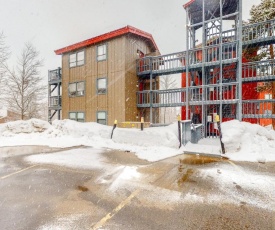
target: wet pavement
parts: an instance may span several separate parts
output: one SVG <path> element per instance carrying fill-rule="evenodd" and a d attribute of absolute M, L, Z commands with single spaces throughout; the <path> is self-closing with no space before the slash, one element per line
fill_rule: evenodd
<path fill-rule="evenodd" d="M 104 159 L 109 168 L 105 169 L 74 169 L 63 166 L 29 163 L 24 160 L 25 156 L 40 153 L 66 151 L 47 147 L 33 147 L 0 148 L 0 223 L 1 229 L 37 229 L 41 230 L 54 229 L 167 229 L 275 229 L 275 163 L 266 163 L 232 162 L 226 159 L 205 157 L 196 155 L 181 155 L 153 163 L 138 159 L 134 154 L 128 152 L 110 151 L 104 151 Z M 126 169 L 136 169 L 139 177 L 122 178 L 122 172 Z"/>

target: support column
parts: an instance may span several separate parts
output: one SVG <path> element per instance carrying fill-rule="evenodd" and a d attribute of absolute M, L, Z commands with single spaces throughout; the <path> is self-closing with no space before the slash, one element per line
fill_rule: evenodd
<path fill-rule="evenodd" d="M 242 0 L 239 0 L 239 4 L 238 25 L 238 33 L 237 37 L 238 43 L 238 81 L 238 96 L 237 115 L 237 119 L 240 121 L 242 121 Z"/>
<path fill-rule="evenodd" d="M 189 22 L 188 17 L 189 19 L 189 8 L 187 8 L 186 11 L 186 55 L 185 59 L 186 71 L 186 91 L 185 95 L 186 113 L 186 120 L 190 119 L 189 118 L 189 25 L 188 27 Z"/>
<path fill-rule="evenodd" d="M 220 120 L 222 123 L 222 110 L 223 102 L 222 104 L 223 96 L 223 75 L 222 77 L 223 71 L 223 52 L 223 46 L 222 33 L 223 27 L 222 18 L 223 14 L 222 9 L 223 3 L 222 5 L 222 0 L 220 0 L 220 30 L 219 37 L 220 35 L 219 41 L 220 39 L 219 50 L 220 48 L 219 57 L 220 62 L 219 85 L 219 97 L 220 103 L 219 114 Z"/>
<path fill-rule="evenodd" d="M 205 0 L 203 0 L 202 3 L 202 41 L 202 99 L 201 112 L 202 118 L 201 116 L 204 131 L 204 135 L 206 136 L 206 132 L 205 132 L 207 124 L 206 120 L 206 116 L 207 110 L 206 112 L 204 101 L 205 103 L 206 97 L 205 87 L 206 83 L 205 70 L 205 64 L 206 60 L 205 53 L 206 38 L 206 34 L 205 15 Z"/>
<path fill-rule="evenodd" d="M 152 71 L 152 58 L 150 58 L 150 124 L 154 123 L 152 122 L 153 118 L 153 110 L 152 112 L 153 108 L 153 104 L 152 95 L 153 97 L 152 92 L 152 82 L 153 78 L 152 74 L 153 76 Z"/>

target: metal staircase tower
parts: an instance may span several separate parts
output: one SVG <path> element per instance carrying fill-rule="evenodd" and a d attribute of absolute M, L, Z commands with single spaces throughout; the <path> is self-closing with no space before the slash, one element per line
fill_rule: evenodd
<path fill-rule="evenodd" d="M 61 72 L 61 68 L 57 68 L 59 69 L 51 70 L 48 73 L 48 120 L 51 124 L 52 120 L 52 119 L 55 115 L 57 112 L 57 117 L 60 121 L 61 117 L 61 108 L 62 110 L 61 101 L 61 87 L 62 81 Z"/>
<path fill-rule="evenodd" d="M 246 92 L 249 88 L 251 96 L 258 82 L 266 82 L 275 80 L 275 60 L 269 60 L 254 62 L 247 62 L 243 63 L 243 49 L 271 44 L 275 44 L 275 20 L 267 21 L 255 24 L 242 25 L 242 0 L 190 0 L 184 7 L 186 11 L 186 51 L 171 54 L 152 57 L 145 57 L 137 60 L 137 75 L 141 78 L 153 79 L 157 76 L 178 73 L 183 73 L 184 76 L 182 88 L 167 90 L 151 90 L 137 92 L 137 107 L 142 108 L 174 107 L 182 106 L 185 113 L 184 119 L 192 119 L 194 117 L 201 122 L 206 130 L 214 114 L 218 114 L 221 119 L 236 119 L 240 120 L 249 119 L 268 118 L 275 119 L 275 114 L 265 113 L 265 108 L 275 105 L 275 99 L 259 100 L 253 96 L 248 97 Z"/>

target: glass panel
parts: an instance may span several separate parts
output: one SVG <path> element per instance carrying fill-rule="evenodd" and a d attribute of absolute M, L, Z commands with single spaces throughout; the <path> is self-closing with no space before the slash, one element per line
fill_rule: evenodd
<path fill-rule="evenodd" d="M 76 118 L 76 113 L 74 113 L 70 112 L 69 115 L 69 119 L 75 120 Z"/>
<path fill-rule="evenodd" d="M 272 99 L 272 95 L 270 94 L 265 94 L 265 99 Z"/>
<path fill-rule="evenodd" d="M 71 54 L 69 57 L 70 67 L 72 67 L 76 66 L 76 54 L 74 53 L 75 54 Z"/>
<path fill-rule="evenodd" d="M 83 65 L 84 63 L 84 51 L 80 51 L 82 52 L 78 52 L 77 55 L 77 65 Z"/>
<path fill-rule="evenodd" d="M 98 121 L 97 121 L 99 124 L 106 125 L 106 120 L 98 119 Z"/>
<path fill-rule="evenodd" d="M 100 78 L 102 79 L 97 79 L 97 87 L 98 93 L 106 93 L 107 83 L 107 82 L 106 78 Z"/>
<path fill-rule="evenodd" d="M 106 112 L 98 112 L 97 114 L 97 118 L 100 119 L 106 119 Z"/>
<path fill-rule="evenodd" d="M 79 112 L 78 114 L 77 112 L 77 119 L 84 119 L 84 113 Z"/>
<path fill-rule="evenodd" d="M 73 83 L 69 84 L 69 95 L 75 95 L 76 93 L 76 83 Z"/>
<path fill-rule="evenodd" d="M 100 79 L 98 79 L 98 88 L 106 88 L 106 79 L 104 78 Z"/>
<path fill-rule="evenodd" d="M 97 60 L 101 61 L 99 60 L 105 60 L 106 58 L 106 44 L 102 45 L 97 47 Z"/>
<path fill-rule="evenodd" d="M 77 85 L 77 95 L 81 95 L 79 96 L 84 95 L 84 82 L 78 82 Z"/>
<path fill-rule="evenodd" d="M 100 45 L 102 46 L 98 46 L 98 55 L 100 56 L 105 54 L 106 52 L 106 45 Z"/>
<path fill-rule="evenodd" d="M 84 82 L 78 82 L 77 85 L 77 91 L 84 91 Z"/>

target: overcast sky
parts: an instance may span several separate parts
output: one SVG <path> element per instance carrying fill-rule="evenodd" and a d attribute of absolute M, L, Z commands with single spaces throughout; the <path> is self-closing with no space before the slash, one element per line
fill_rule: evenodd
<path fill-rule="evenodd" d="M 44 59 L 44 65 L 42 73 L 47 80 L 47 69 L 54 69 L 61 66 L 61 56 L 55 55 L 54 50 L 58 49 L 71 44 L 129 25 L 136 27 L 152 34 L 162 54 L 165 54 L 184 50 L 185 44 L 185 9 L 181 6 L 189 0 L 139 0 L 135 1 L 123 0 L 0 0 L 0 31 L 3 31 L 6 37 L 6 43 L 12 50 L 12 63 L 20 53 L 23 47 L 25 42 L 31 42 L 39 50 L 41 55 Z M 261 0 L 243 0 L 243 9 L 244 19 L 249 18 L 249 10 L 253 4 L 259 4 Z"/>

